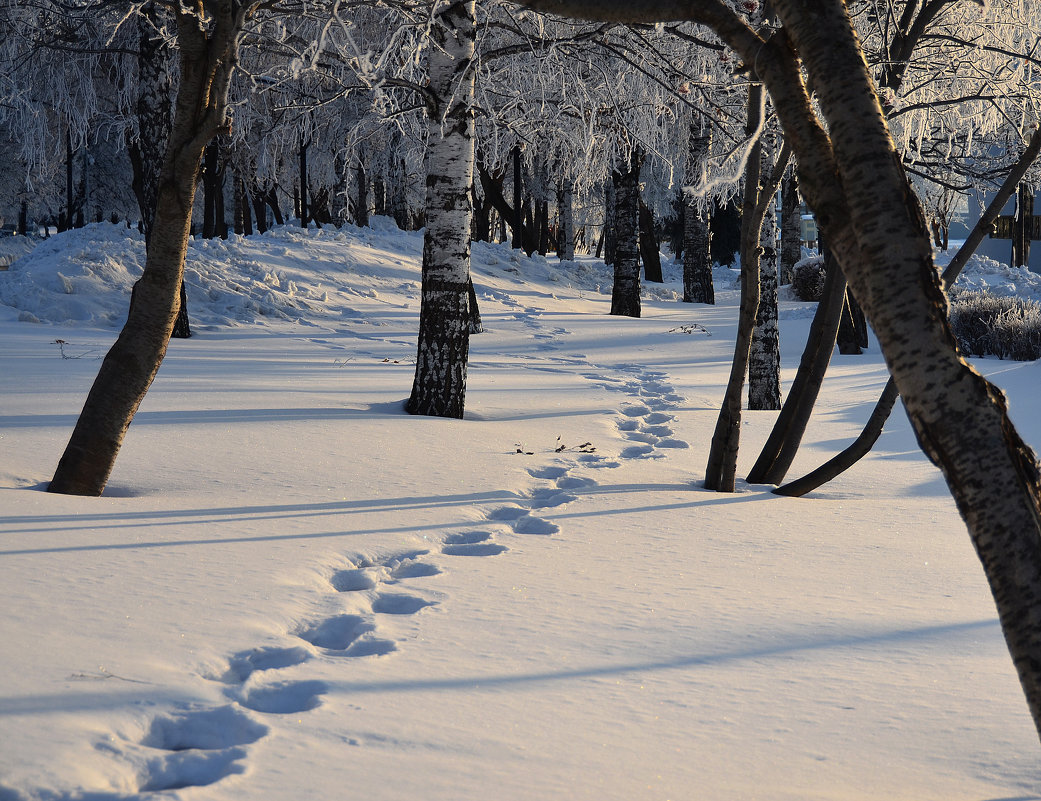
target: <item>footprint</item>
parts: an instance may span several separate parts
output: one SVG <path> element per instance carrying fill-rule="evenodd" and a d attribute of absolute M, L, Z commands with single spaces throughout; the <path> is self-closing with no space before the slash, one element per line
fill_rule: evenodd
<path fill-rule="evenodd" d="M 463 532 L 450 535 L 445 538 L 444 542 L 448 545 L 482 543 L 488 541 L 492 536 L 490 532 L 476 530 L 474 531 Z"/>
<path fill-rule="evenodd" d="M 644 420 L 648 423 L 655 424 L 666 423 L 675 420 L 675 416 L 659 412 L 654 412 L 649 414 L 645 415 Z"/>
<path fill-rule="evenodd" d="M 268 727 L 256 721 L 229 704 L 222 707 L 206 709 L 189 709 L 153 719 L 141 744 L 148 747 L 170 751 L 203 750 L 219 750 L 256 742 L 268 733 Z"/>
<path fill-rule="evenodd" d="M 393 569 L 390 574 L 393 579 L 404 579 L 426 577 L 437 575 L 443 571 L 433 565 L 415 561 L 404 562 Z"/>
<path fill-rule="evenodd" d="M 523 515 L 527 514 L 527 510 L 518 506 L 512 505 L 497 508 L 488 513 L 487 518 L 491 521 L 510 521 L 515 520 Z M 563 482 L 563 478 L 559 480 Z"/>
<path fill-rule="evenodd" d="M 620 453 L 621 458 L 632 459 L 641 458 L 649 456 L 654 450 L 653 446 L 644 444 L 645 445 L 637 445 L 624 448 Z"/>
<path fill-rule="evenodd" d="M 362 568 L 340 570 L 329 578 L 330 583 L 337 592 L 350 592 L 361 591 L 375 588 L 376 582 L 366 569 Z"/>
<path fill-rule="evenodd" d="M 160 792 L 192 787 L 201 787 L 211 785 L 229 776 L 245 773 L 245 767 L 242 763 L 247 754 L 244 748 L 233 747 L 217 751 L 184 751 L 149 759 L 145 767 L 138 790 L 142 792 Z M 115 796 L 98 796 L 98 798 L 115 798 Z M 83 797 L 96 797 L 92 795 Z"/>
<path fill-rule="evenodd" d="M 557 479 L 567 473 L 567 468 L 558 466 L 546 466 L 548 467 L 528 469 L 528 473 L 534 478 L 543 479 Z"/>
<path fill-rule="evenodd" d="M 650 414 L 651 410 L 645 405 L 635 405 L 631 406 L 623 407 L 620 411 L 621 414 L 628 417 L 644 417 Z"/>
<path fill-rule="evenodd" d="M 514 531 L 519 534 L 542 535 L 551 535 L 559 532 L 559 526 L 543 519 L 529 515 L 525 515 L 517 520 L 513 525 Z"/>
<path fill-rule="evenodd" d="M 345 650 L 342 655 L 348 657 L 357 657 L 380 656 L 388 654 L 397 650 L 397 646 L 393 641 L 374 638 L 368 639 L 363 637 L 358 639 Z"/>
<path fill-rule="evenodd" d="M 636 419 L 631 418 L 620 421 L 616 424 L 619 430 L 624 432 L 637 430 L 640 424 Z"/>
<path fill-rule="evenodd" d="M 297 682 L 284 682 L 251 690 L 239 699 L 240 706 L 257 712 L 275 714 L 293 714 L 311 710 L 321 705 L 321 697 L 329 690 L 328 685 L 320 681 L 301 681 Z"/>
<path fill-rule="evenodd" d="M 652 425 L 648 426 L 643 426 L 640 430 L 657 437 L 668 437 L 673 433 L 672 429 L 666 425 Z"/>
<path fill-rule="evenodd" d="M 228 668 L 220 680 L 229 683 L 241 683 L 246 681 L 254 672 L 284 668 L 303 663 L 309 659 L 310 655 L 305 649 L 298 647 L 263 647 L 237 653 L 230 658 Z"/>
<path fill-rule="evenodd" d="M 392 593 L 385 593 L 377 597 L 373 602 L 372 608 L 375 613 L 398 615 L 409 615 L 414 614 L 424 608 L 435 604 L 435 602 L 428 601 L 418 597 L 409 595 Z"/>
<path fill-rule="evenodd" d="M 500 554 L 505 552 L 509 549 L 505 546 L 495 543 L 482 542 L 482 543 L 447 545 L 441 550 L 443 554 L 451 556 L 491 556 Z"/>
<path fill-rule="evenodd" d="M 576 489 L 596 486 L 597 482 L 589 478 L 573 476 L 566 476 L 557 480 L 556 485 L 559 489 Z"/>
<path fill-rule="evenodd" d="M 657 442 L 659 438 L 652 434 L 640 431 L 626 432 L 626 438 L 632 441 L 642 442 L 648 444 L 653 444 Z"/>
<path fill-rule="evenodd" d="M 534 492 L 531 508 L 536 509 L 542 509 L 555 508 L 577 500 L 577 496 L 554 489 L 541 489 Z"/>
<path fill-rule="evenodd" d="M 615 460 L 611 460 L 599 455 L 587 455 L 579 456 L 578 460 L 582 462 L 587 466 L 593 468 L 617 468 L 621 466 L 621 463 Z"/>
<path fill-rule="evenodd" d="M 671 438 L 664 439 L 657 443 L 658 447 L 662 448 L 685 449 L 689 448 L 688 443 L 682 440 Z"/>
<path fill-rule="evenodd" d="M 297 636 L 317 647 L 333 651 L 342 651 L 348 648 L 358 637 L 374 628 L 372 624 L 367 622 L 363 617 L 355 615 L 338 615 L 322 621 L 297 632 Z"/>

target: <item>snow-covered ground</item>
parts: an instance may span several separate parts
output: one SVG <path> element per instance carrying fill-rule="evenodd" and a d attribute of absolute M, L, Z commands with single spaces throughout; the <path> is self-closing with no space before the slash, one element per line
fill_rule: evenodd
<path fill-rule="evenodd" d="M 63 497 L 43 493 L 103 354 L 119 330 L 143 252 L 138 235 L 106 224 L 53 237 L 0 272 L 0 676 L 0 801 L 83 799 L 458 801 L 986 800 L 1041 799 L 1041 753 L 976 557 L 939 474 L 920 454 L 903 414 L 895 414 L 873 453 L 844 476 L 803 499 L 780 498 L 755 485 L 726 496 L 699 487 L 733 344 L 736 297 L 732 272 L 718 271 L 716 307 L 677 303 L 678 276 L 647 294 L 642 320 L 609 317 L 610 275 L 601 264 L 522 258 L 502 246 L 477 245 L 473 269 L 487 332 L 473 338 L 465 421 L 414 418 L 401 411 L 411 385 L 418 314 L 420 235 L 377 227 L 321 231 L 281 228 L 265 236 L 193 243 L 187 271 L 194 338 L 176 341 L 130 431 L 104 498 Z M 861 357 L 836 356 L 792 478 L 815 466 L 856 435 L 887 377 L 876 347 Z M 1009 393 L 1014 417 L 1028 443 L 1041 444 L 1039 364 L 980 360 L 976 365 Z M 809 324 L 809 304 L 786 302 L 782 314 L 784 379 L 791 381 Z M 977 259 L 965 279 L 1034 293 L 1034 277 Z M 746 412 L 740 468 L 747 471 L 775 416 Z"/>

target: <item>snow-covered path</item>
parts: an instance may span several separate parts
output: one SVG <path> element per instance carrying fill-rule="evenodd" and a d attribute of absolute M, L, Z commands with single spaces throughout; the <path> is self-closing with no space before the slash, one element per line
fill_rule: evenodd
<path fill-rule="evenodd" d="M 212 266 L 230 286 L 268 281 L 267 314 L 252 320 L 201 276 L 194 290 L 199 336 L 175 344 L 133 426 L 105 497 L 85 500 L 42 493 L 113 329 L 16 322 L 25 309 L 0 308 L 0 454 L 0 639 L 1 643 L 0 799 L 182 799 L 575 800 L 1041 799 L 1038 746 L 978 563 L 938 473 L 924 461 L 899 413 L 868 460 L 808 499 L 783 499 L 754 486 L 723 496 L 698 487 L 732 346 L 735 297 L 724 285 L 716 308 L 646 298 L 643 320 L 610 319 L 596 268 L 517 259 L 501 248 L 477 248 L 475 268 L 487 333 L 474 338 L 466 421 L 412 418 L 400 411 L 411 382 L 416 306 L 416 237 L 386 230 L 333 237 L 284 231 L 267 244 L 278 264 L 262 263 L 263 240 L 208 245 Z M 876 349 L 863 357 L 838 357 L 794 474 L 813 466 L 854 435 L 886 378 Z M 1036 395 L 1038 365 L 984 361 L 980 365 L 1008 390 L 1025 438 L 1041 444 Z M 787 381 L 809 324 L 804 305 L 787 303 L 782 328 Z M 743 470 L 768 432 L 772 413 L 749 413 L 744 427 Z"/>

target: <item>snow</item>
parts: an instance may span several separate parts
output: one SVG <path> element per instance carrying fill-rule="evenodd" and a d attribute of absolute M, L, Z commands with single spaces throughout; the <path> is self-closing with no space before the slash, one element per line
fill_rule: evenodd
<path fill-rule="evenodd" d="M 646 293 L 642 320 L 609 317 L 610 272 L 590 258 L 563 264 L 480 243 L 474 249 L 474 277 L 487 332 L 472 338 L 466 420 L 415 418 L 402 413 L 414 369 L 421 238 L 377 219 L 372 229 L 278 229 L 264 236 L 193 242 L 186 271 L 194 338 L 175 342 L 128 435 L 105 496 L 94 500 L 43 493 L 106 349 L 120 327 L 144 251 L 138 234 L 104 224 L 50 238 L 0 272 L 0 451 L 0 672 L 0 801 L 372 799 L 378 801 L 698 799 L 702 801 L 1041 799 L 1038 743 L 972 546 L 938 472 L 921 456 L 904 415 L 895 414 L 871 456 L 803 500 L 743 484 L 730 496 L 699 488 L 733 345 L 737 297 L 732 270 L 717 271 L 717 306 L 681 304 L 677 268 L 666 263 L 668 283 Z M 887 377 L 875 346 L 862 356 L 836 356 L 792 478 L 815 466 L 856 435 Z M 1039 445 L 1038 364 L 988 360 L 976 366 L 1006 391 L 1021 434 Z M 807 304 L 784 301 L 780 328 L 786 389 L 808 330 Z M 965 279 L 1034 294 L 1034 276 L 976 260 Z M 775 413 L 745 412 L 740 470 L 748 470 Z"/>

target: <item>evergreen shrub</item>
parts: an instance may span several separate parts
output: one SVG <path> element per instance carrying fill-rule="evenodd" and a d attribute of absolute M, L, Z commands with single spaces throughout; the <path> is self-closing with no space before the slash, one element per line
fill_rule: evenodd
<path fill-rule="evenodd" d="M 825 270 L 823 258 L 814 256 L 798 261 L 794 267 L 791 289 L 795 297 L 802 301 L 819 301 L 823 293 Z"/>
<path fill-rule="evenodd" d="M 1017 296 L 1000 296 L 984 291 L 973 291 L 954 288 L 950 296 L 950 322 L 961 352 L 967 356 L 996 356 L 1000 358 L 1021 361 L 1032 361 L 1041 358 L 1041 303 Z"/>

